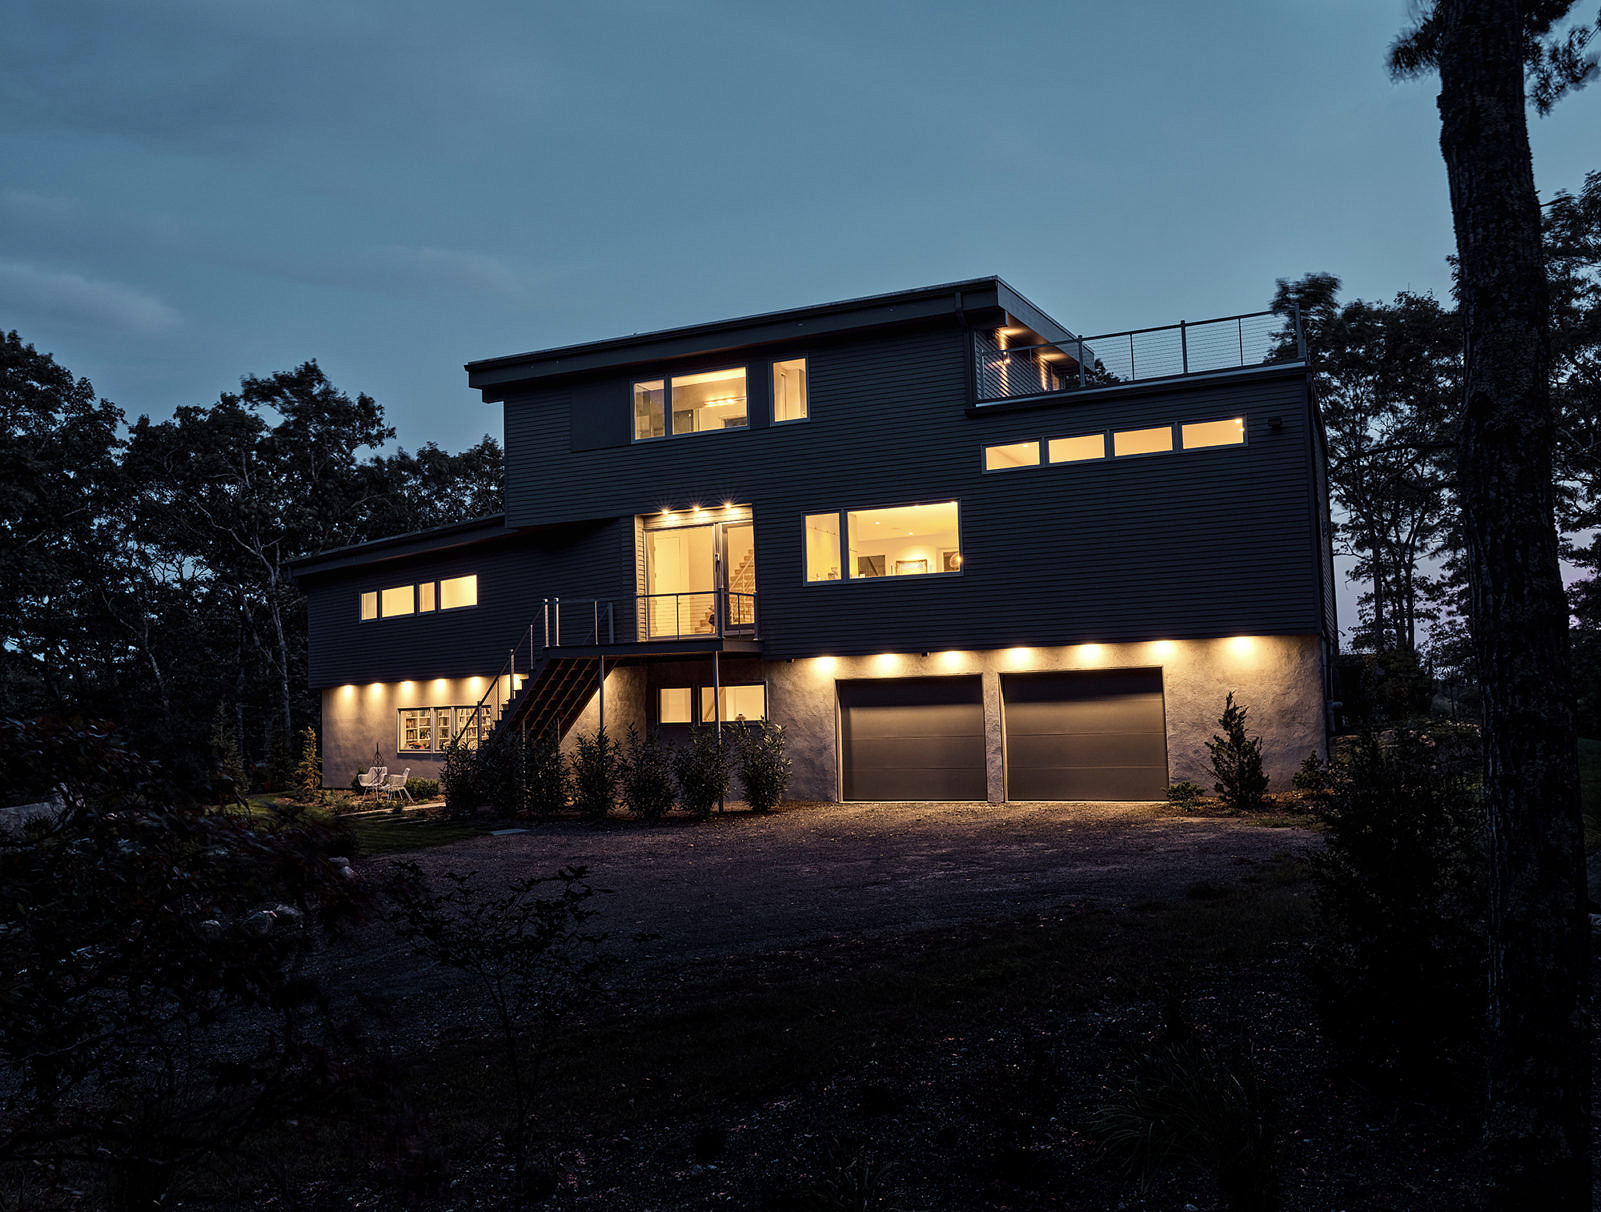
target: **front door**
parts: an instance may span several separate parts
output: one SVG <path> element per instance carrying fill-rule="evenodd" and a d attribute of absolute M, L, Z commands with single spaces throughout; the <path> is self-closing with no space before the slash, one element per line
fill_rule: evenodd
<path fill-rule="evenodd" d="M 755 581 L 753 527 L 750 521 L 737 521 L 646 530 L 646 636 L 651 639 L 717 635 L 720 611 L 724 633 L 753 630 Z"/>

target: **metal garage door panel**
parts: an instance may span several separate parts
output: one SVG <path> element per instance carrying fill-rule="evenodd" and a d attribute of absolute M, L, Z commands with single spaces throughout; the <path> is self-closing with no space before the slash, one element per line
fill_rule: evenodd
<path fill-rule="evenodd" d="M 1160 670 L 1118 670 L 1078 673 L 1002 676 L 1006 734 L 1008 797 L 1017 800 L 1160 800 L 1167 784 L 1165 729 Z"/>
<path fill-rule="evenodd" d="M 977 678 L 839 682 L 843 795 L 846 800 L 984 800 L 987 795 L 983 712 L 981 684 Z"/>

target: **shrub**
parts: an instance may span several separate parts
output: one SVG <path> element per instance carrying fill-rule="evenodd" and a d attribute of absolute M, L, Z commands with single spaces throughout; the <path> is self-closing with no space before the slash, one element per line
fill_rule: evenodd
<path fill-rule="evenodd" d="M 714 727 L 695 726 L 691 731 L 689 744 L 675 751 L 673 758 L 673 768 L 679 799 L 686 811 L 698 818 L 709 817 L 712 807 L 724 801 L 728 795 L 731 779 L 728 746 L 720 740 Z"/>
<path fill-rule="evenodd" d="M 1314 749 L 1307 755 L 1292 777 L 1292 786 L 1294 790 L 1314 795 L 1321 794 L 1329 789 L 1331 781 L 1331 771 L 1329 765 L 1322 760 Z"/>
<path fill-rule="evenodd" d="M 407 779 L 405 786 L 408 793 L 414 800 L 424 800 L 436 798 L 440 793 L 440 780 L 417 777 L 412 777 Z"/>
<path fill-rule="evenodd" d="M 223 706 L 218 706 L 210 739 L 211 756 L 217 784 L 216 795 L 217 802 L 234 802 L 248 790 L 248 779 L 238 746 L 236 733 Z"/>
<path fill-rule="evenodd" d="M 1479 807 L 1472 779 L 1441 759 L 1441 747 L 1430 733 L 1404 730 L 1384 738 L 1370 732 L 1355 740 L 1337 767 L 1325 812 L 1325 849 L 1313 866 L 1321 928 L 1314 970 L 1332 1040 L 1369 1075 L 1428 1085 L 1473 1079 L 1470 1058 L 1480 1042 L 1485 996 L 1485 858 Z"/>
<path fill-rule="evenodd" d="M 1246 733 L 1247 709 L 1235 703 L 1233 693 L 1228 693 L 1223 714 L 1218 720 L 1223 732 L 1207 743 L 1217 781 L 1213 786 L 1230 810 L 1238 812 L 1256 811 L 1264 807 L 1268 779 L 1263 769 L 1260 737 L 1248 737 Z"/>
<path fill-rule="evenodd" d="M 365 790 L 362 781 L 367 772 L 364 770 L 358 770 L 353 774 L 348 786 L 350 791 L 360 794 Z"/>
<path fill-rule="evenodd" d="M 642 735 L 630 724 L 626 752 L 621 763 L 621 792 L 625 807 L 645 820 L 656 821 L 672 809 L 675 799 L 674 788 L 670 772 L 670 753 L 662 746 L 658 732 L 652 730 Z"/>
<path fill-rule="evenodd" d="M 537 817 L 553 816 L 566 808 L 569 794 L 569 776 L 556 733 L 553 727 L 543 738 L 525 738 L 524 751 L 524 805 L 526 811 Z"/>
<path fill-rule="evenodd" d="M 294 792 L 297 799 L 314 802 L 321 799 L 322 787 L 322 765 L 318 747 L 318 737 L 315 728 L 308 725 L 300 734 L 300 757 L 294 773 Z"/>
<path fill-rule="evenodd" d="M 786 754 L 782 727 L 765 720 L 741 723 L 733 727 L 734 745 L 746 800 L 754 812 L 767 812 L 779 803 L 787 789 L 790 773 L 790 762 Z"/>
<path fill-rule="evenodd" d="M 478 766 L 476 751 L 454 740 L 446 744 L 441 778 L 445 799 L 445 812 L 448 817 L 459 818 L 474 815 L 485 802 Z"/>
<path fill-rule="evenodd" d="M 475 752 L 478 784 L 484 802 L 495 816 L 511 817 L 521 813 L 523 794 L 523 757 L 521 736 L 514 730 L 497 728 L 483 736 Z"/>
<path fill-rule="evenodd" d="M 595 820 L 604 819 L 615 803 L 619 778 L 620 757 L 617 746 L 602 728 L 591 734 L 578 736 L 571 766 L 574 802 L 580 814 L 587 819 Z"/>
<path fill-rule="evenodd" d="M 1166 797 L 1169 803 L 1186 811 L 1193 811 L 1204 794 L 1202 786 L 1190 781 L 1182 781 L 1170 785 L 1166 791 Z"/>

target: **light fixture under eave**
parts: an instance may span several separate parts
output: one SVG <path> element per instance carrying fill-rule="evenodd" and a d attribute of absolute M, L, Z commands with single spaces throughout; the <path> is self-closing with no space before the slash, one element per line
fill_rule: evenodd
<path fill-rule="evenodd" d="M 939 659 L 941 664 L 948 668 L 954 668 L 960 665 L 963 659 L 963 654 L 959 651 L 953 650 L 949 650 L 940 654 Z"/>
<path fill-rule="evenodd" d="M 1234 636 L 1227 641 L 1231 651 L 1242 656 L 1251 654 L 1255 646 L 1253 637 L 1247 636 Z"/>
<path fill-rule="evenodd" d="M 817 668 L 821 673 L 832 673 L 837 667 L 837 658 L 830 656 L 815 657 Z"/>
<path fill-rule="evenodd" d="M 1018 646 L 1006 650 L 1006 657 L 1009 663 L 1015 666 L 1025 665 L 1032 662 L 1034 655 L 1034 649 L 1024 646 Z"/>

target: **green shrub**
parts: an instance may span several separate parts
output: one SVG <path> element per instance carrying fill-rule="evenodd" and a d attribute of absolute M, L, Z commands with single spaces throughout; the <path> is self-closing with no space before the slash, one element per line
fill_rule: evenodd
<path fill-rule="evenodd" d="M 514 729 L 494 729 L 482 738 L 476 751 L 477 776 L 484 801 L 494 816 L 513 817 L 522 811 L 523 785 L 523 758 L 521 737 Z"/>
<path fill-rule="evenodd" d="M 782 728 L 764 719 L 733 726 L 734 745 L 746 801 L 754 812 L 768 812 L 780 802 L 788 785 L 791 764 L 786 754 Z"/>
<path fill-rule="evenodd" d="M 362 781 L 367 772 L 364 770 L 358 770 L 353 774 L 348 787 L 350 791 L 359 794 L 366 790 L 363 785 Z"/>
<path fill-rule="evenodd" d="M 248 792 L 248 779 L 237 741 L 237 736 L 225 708 L 219 704 L 214 720 L 210 741 L 211 755 L 217 783 L 217 798 L 219 802 L 230 802 Z"/>
<path fill-rule="evenodd" d="M 417 777 L 412 777 L 407 779 L 405 786 L 408 793 L 414 800 L 426 800 L 436 798 L 440 793 L 440 780 Z"/>
<path fill-rule="evenodd" d="M 671 810 L 675 802 L 674 788 L 670 772 L 670 754 L 662 744 L 658 733 L 652 730 L 642 735 L 630 724 L 626 749 L 621 764 L 621 792 L 625 807 L 645 820 L 657 821 Z"/>
<path fill-rule="evenodd" d="M 1233 692 L 1228 692 L 1225 709 L 1218 722 L 1223 731 L 1207 743 L 1217 781 L 1214 786 L 1228 809 L 1237 812 L 1259 811 L 1266 805 L 1265 794 L 1269 780 L 1263 769 L 1260 737 L 1248 737 L 1246 733 L 1247 709 L 1234 703 Z"/>
<path fill-rule="evenodd" d="M 1471 1059 L 1481 1040 L 1486 981 L 1486 862 L 1479 806 L 1473 779 L 1455 767 L 1450 750 L 1429 732 L 1402 730 L 1383 738 L 1371 732 L 1355 740 L 1336 767 L 1325 813 L 1325 850 L 1313 863 L 1321 932 L 1313 968 L 1331 1038 L 1359 1067 L 1374 1076 L 1427 1085 L 1476 1081 Z"/>
<path fill-rule="evenodd" d="M 473 816 L 486 801 L 480 780 L 476 751 L 453 740 L 446 745 L 441 777 L 445 799 L 445 812 L 448 817 L 459 818 Z"/>
<path fill-rule="evenodd" d="M 604 819 L 616 801 L 621 762 L 617 744 L 601 728 L 591 734 L 578 736 L 571 765 L 574 802 L 581 816 L 593 820 Z"/>
<path fill-rule="evenodd" d="M 1186 811 L 1193 811 L 1204 794 L 1203 787 L 1191 781 L 1182 781 L 1170 785 L 1166 791 L 1166 797 L 1169 803 Z"/>
<path fill-rule="evenodd" d="M 300 757 L 294 772 L 293 792 L 296 798 L 308 802 L 321 800 L 322 788 L 322 766 L 316 729 L 309 725 L 299 733 L 300 745 Z"/>
<path fill-rule="evenodd" d="M 1322 760 L 1314 749 L 1307 755 L 1292 777 L 1292 789 L 1314 795 L 1328 791 L 1331 781 L 1331 771 L 1329 765 Z"/>
<path fill-rule="evenodd" d="M 569 775 L 559 744 L 559 739 L 553 727 L 543 738 L 524 738 L 524 805 L 526 811 L 536 817 L 551 817 L 566 808 L 569 796 Z"/>
<path fill-rule="evenodd" d="M 687 812 L 698 818 L 708 817 L 712 808 L 727 799 L 731 778 L 728 745 L 720 740 L 714 728 L 696 725 L 691 731 L 689 744 L 676 750 L 673 756 L 673 768 L 679 800 Z"/>

